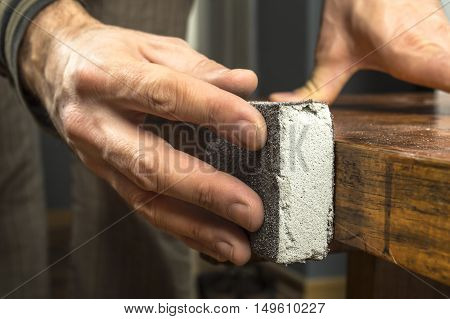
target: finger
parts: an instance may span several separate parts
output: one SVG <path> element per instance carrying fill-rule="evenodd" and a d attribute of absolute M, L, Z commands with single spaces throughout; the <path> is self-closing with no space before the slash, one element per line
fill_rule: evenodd
<path fill-rule="evenodd" d="M 270 95 L 270 100 L 279 102 L 286 101 L 300 101 L 312 99 L 312 100 L 321 101 L 331 104 L 336 98 L 344 86 L 354 73 L 356 69 L 343 66 L 339 67 L 335 64 L 319 63 L 313 71 L 311 77 L 304 86 L 291 92 L 278 92 Z"/>
<path fill-rule="evenodd" d="M 184 73 L 214 85 L 222 89 L 243 97 L 250 95 L 256 89 L 258 80 L 256 75 L 253 71 L 242 69 L 236 69 L 232 70 L 210 59 L 191 48 L 184 40 L 169 37 L 150 35 L 146 34 L 145 36 L 149 41 L 142 51 L 145 58 L 150 62 L 157 64 L 163 65 L 173 70 Z"/>
<path fill-rule="evenodd" d="M 107 163 L 99 159 L 83 157 L 82 161 L 99 176 L 109 182 L 112 186 L 119 194 L 123 198 L 138 212 L 142 212 L 149 221 L 156 227 L 171 234 L 176 238 L 182 241 L 191 248 L 211 257 L 219 262 L 229 261 L 238 265 L 242 265 L 254 258 L 249 250 L 249 243 L 246 235 L 242 236 L 242 230 L 224 220 L 220 220 L 209 213 L 187 203 L 173 199 L 157 193 L 144 191 L 131 183 L 113 168 L 109 167 Z M 184 214 L 181 221 L 178 220 L 178 214 Z M 184 225 L 189 227 L 187 228 L 180 231 L 180 226 Z M 172 204 L 164 203 L 161 205 L 160 201 L 165 201 L 172 202 Z M 211 239 L 211 234 L 217 235 L 216 238 Z M 219 233 L 214 227 L 220 228 Z M 210 228 L 210 233 L 204 230 Z M 185 213 L 190 211 L 190 215 Z M 191 216 L 192 220 L 187 220 Z M 202 234 L 199 230 L 203 230 Z"/>
<path fill-rule="evenodd" d="M 226 261 L 227 259 L 221 255 L 216 252 L 211 250 L 205 246 L 187 237 L 181 236 L 174 236 L 178 239 L 184 243 L 189 247 L 201 253 L 200 257 L 205 255 L 210 256 L 207 258 L 212 258 L 214 261 L 222 263 Z"/>
<path fill-rule="evenodd" d="M 438 47 L 430 47 L 430 49 L 420 53 L 410 50 L 401 54 L 394 54 L 386 62 L 386 72 L 390 74 L 394 77 L 401 80 L 420 85 L 445 91 L 450 93 L 450 54 L 449 52 Z"/>
<path fill-rule="evenodd" d="M 153 225 L 159 229 L 175 236 L 182 237 L 190 246 L 203 252 L 221 261 L 229 260 L 235 264 L 240 265 L 247 263 L 251 256 L 251 251 L 247 236 L 241 228 L 202 209 L 190 204 L 176 199 L 152 192 L 144 191 L 129 181 L 126 177 L 111 169 L 108 179 L 112 185 L 120 195 L 138 211 Z"/>
<path fill-rule="evenodd" d="M 82 151 L 94 157 L 101 153 L 103 160 L 114 167 L 139 187 L 145 190 L 165 194 L 207 209 L 224 218 L 245 228 L 250 231 L 256 231 L 263 223 L 263 206 L 260 198 L 253 190 L 235 177 L 219 171 L 198 159 L 183 152 L 176 150 L 159 137 L 142 129 L 138 130 L 130 123 L 117 117 L 110 117 L 107 125 L 98 124 L 94 128 L 87 123 L 83 126 L 92 128 L 80 130 L 77 137 L 78 140 L 98 140 L 99 136 L 103 137 L 102 143 L 93 145 L 87 143 Z M 90 120 L 100 124 L 102 120 L 97 120 L 91 115 Z M 84 146 L 78 145 L 79 150 Z"/>
<path fill-rule="evenodd" d="M 147 63 L 141 63 L 110 71 L 115 76 L 106 78 L 104 83 L 96 89 L 100 96 L 109 101 L 120 101 L 120 107 L 124 106 L 137 111 L 179 121 L 184 121 L 208 126 L 216 130 L 223 136 L 232 142 L 246 147 L 253 150 L 261 148 L 266 143 L 266 124 L 261 114 L 247 102 L 237 96 L 210 84 L 182 73 L 171 70 L 163 66 Z"/>
<path fill-rule="evenodd" d="M 256 75 L 253 71 L 245 69 L 230 69 L 204 56 L 189 48 L 184 50 L 176 50 L 176 57 L 172 56 L 160 51 L 153 51 L 147 55 L 148 61 L 158 64 L 166 66 L 172 69 L 186 74 L 214 85 L 224 90 L 242 97 L 248 96 L 254 92 L 258 83 L 258 79 Z"/>
<path fill-rule="evenodd" d="M 258 80 L 257 76 L 253 71 L 245 69 L 234 69 L 224 71 L 219 74 L 215 75 L 206 74 L 198 75 L 203 77 L 203 80 L 208 82 L 227 91 L 231 92 L 239 96 L 243 97 L 247 97 L 255 91 L 258 84 Z"/>

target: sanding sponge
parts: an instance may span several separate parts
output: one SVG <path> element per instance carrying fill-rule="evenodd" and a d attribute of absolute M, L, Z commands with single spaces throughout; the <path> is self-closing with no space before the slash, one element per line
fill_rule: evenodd
<path fill-rule="evenodd" d="M 206 144 L 206 161 L 218 169 L 232 174 L 247 184 L 260 195 L 264 206 L 264 223 L 258 231 L 250 234 L 251 244 L 253 253 L 265 259 L 284 264 L 304 261 L 310 259 L 322 259 L 328 254 L 328 245 L 332 237 L 333 219 L 334 153 L 332 119 L 327 105 L 311 101 L 290 103 L 250 102 L 253 106 L 259 110 L 266 120 L 268 132 L 267 144 L 260 151 L 249 151 L 232 144 L 221 138 L 214 135 Z"/>

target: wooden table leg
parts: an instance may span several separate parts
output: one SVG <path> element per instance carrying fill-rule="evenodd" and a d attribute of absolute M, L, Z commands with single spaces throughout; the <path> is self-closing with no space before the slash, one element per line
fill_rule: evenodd
<path fill-rule="evenodd" d="M 423 277 L 413 274 L 396 265 L 381 259 L 360 251 L 349 252 L 347 277 L 347 298 L 447 298 L 450 294 L 450 287 Z"/>

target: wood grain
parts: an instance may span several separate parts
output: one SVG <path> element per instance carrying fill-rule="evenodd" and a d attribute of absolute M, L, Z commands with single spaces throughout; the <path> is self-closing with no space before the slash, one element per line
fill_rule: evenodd
<path fill-rule="evenodd" d="M 450 100 L 447 96 L 437 98 L 431 94 L 400 94 L 376 96 L 350 96 L 341 98 L 332 108 L 335 126 L 336 154 L 335 225 L 335 240 L 392 262 L 402 267 L 445 284 L 450 285 Z"/>

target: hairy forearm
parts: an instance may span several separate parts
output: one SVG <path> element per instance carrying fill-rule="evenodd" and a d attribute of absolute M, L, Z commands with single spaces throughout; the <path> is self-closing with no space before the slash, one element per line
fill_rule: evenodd
<path fill-rule="evenodd" d="M 64 65 L 64 61 L 60 60 L 67 58 L 67 55 L 61 54 L 61 50 L 72 50 L 70 43 L 70 39 L 75 39 L 81 32 L 85 32 L 87 28 L 94 27 L 100 23 L 90 16 L 78 2 L 70 0 L 59 0 L 47 7 L 38 14 L 30 25 L 23 40 L 19 53 L 19 66 L 22 80 L 25 87 L 40 99 L 47 108 L 52 107 L 52 90 L 53 84 L 60 80 L 61 70 L 57 70 L 57 66 Z M 48 112 L 52 112 L 50 108 Z"/>

